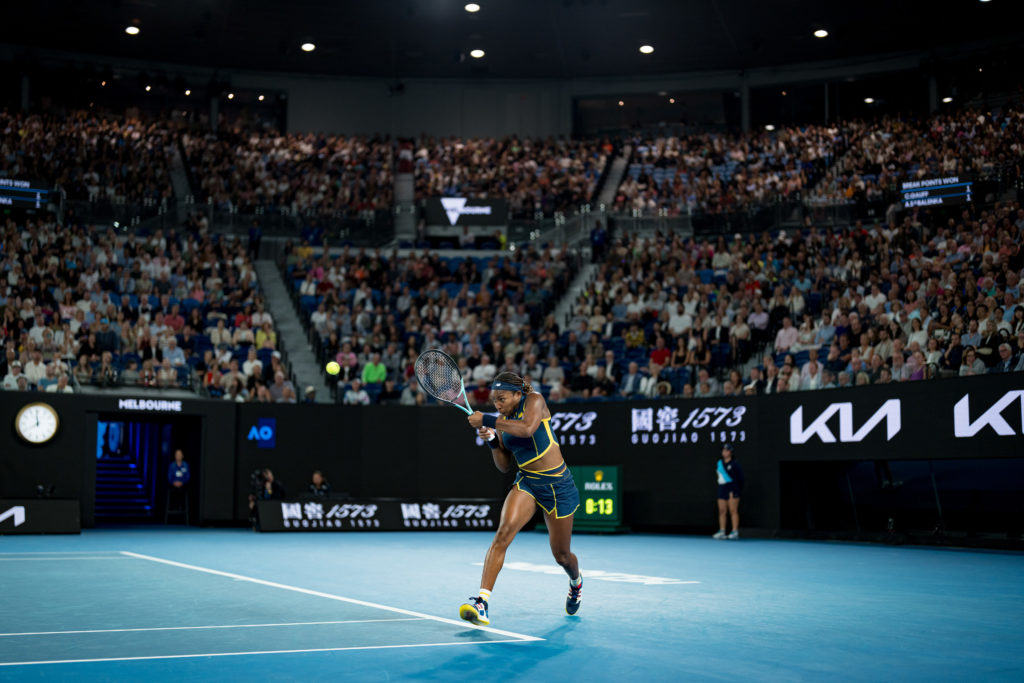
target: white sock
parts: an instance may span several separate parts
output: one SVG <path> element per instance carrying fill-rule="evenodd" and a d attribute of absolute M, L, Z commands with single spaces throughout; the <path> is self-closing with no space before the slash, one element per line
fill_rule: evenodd
<path fill-rule="evenodd" d="M 578 587 L 581 585 L 582 581 L 582 575 L 580 574 L 576 579 L 572 579 L 570 580 L 570 584 L 574 587 Z"/>
<path fill-rule="evenodd" d="M 480 587 L 479 592 L 479 596 L 485 601 L 489 604 L 491 597 L 491 591 Z"/>

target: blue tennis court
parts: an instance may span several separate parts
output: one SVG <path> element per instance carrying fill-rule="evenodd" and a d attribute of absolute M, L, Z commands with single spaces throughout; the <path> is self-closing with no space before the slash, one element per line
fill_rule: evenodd
<path fill-rule="evenodd" d="M 512 544 L 491 603 L 491 628 L 474 627 L 456 618 L 458 604 L 477 589 L 481 561 L 492 534 L 472 532 L 257 535 L 242 530 L 88 530 L 80 536 L 5 537 L 0 546 L 0 679 L 173 680 L 191 679 L 358 680 L 738 680 L 1020 680 L 1024 675 L 1024 589 L 1021 584 L 1024 555 L 1007 553 L 759 540 L 720 542 L 702 538 L 652 535 L 578 536 L 573 541 L 585 577 L 584 604 L 576 618 L 563 613 L 566 578 L 550 558 L 546 534 L 526 531 Z"/>

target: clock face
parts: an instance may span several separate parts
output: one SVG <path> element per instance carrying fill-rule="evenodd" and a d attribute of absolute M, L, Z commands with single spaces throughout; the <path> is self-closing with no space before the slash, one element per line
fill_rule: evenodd
<path fill-rule="evenodd" d="M 58 416 L 54 408 L 44 403 L 34 403 L 24 406 L 16 417 L 15 424 L 17 433 L 28 442 L 35 444 L 41 444 L 51 439 L 56 433 L 59 423 Z"/>

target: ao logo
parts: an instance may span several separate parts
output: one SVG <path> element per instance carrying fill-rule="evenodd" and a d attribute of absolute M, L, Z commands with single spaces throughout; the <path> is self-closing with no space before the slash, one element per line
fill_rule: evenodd
<path fill-rule="evenodd" d="M 276 418 L 260 418 L 255 425 L 250 428 L 247 436 L 247 440 L 256 442 L 257 446 L 261 448 L 272 448 L 276 447 Z"/>
<path fill-rule="evenodd" d="M 830 404 L 816 419 L 804 428 L 803 407 L 799 407 L 790 415 L 790 443 L 797 445 L 807 443 L 813 436 L 817 436 L 824 443 L 834 443 L 838 440 L 827 423 L 837 412 L 839 416 L 839 442 L 844 443 L 860 442 L 877 426 L 884 420 L 886 424 L 886 441 L 891 440 L 901 429 L 900 399 L 889 399 L 858 429 L 854 431 L 853 414 L 853 404 L 848 402 Z"/>

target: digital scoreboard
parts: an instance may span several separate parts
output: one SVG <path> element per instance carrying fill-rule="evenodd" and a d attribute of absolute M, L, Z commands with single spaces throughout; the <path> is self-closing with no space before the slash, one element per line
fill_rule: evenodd
<path fill-rule="evenodd" d="M 901 200 L 903 208 L 911 208 L 927 206 L 935 206 L 951 204 L 960 204 L 972 201 L 973 193 L 973 183 L 971 179 L 962 175 L 954 175 L 944 177 L 907 181 L 901 184 Z"/>
<path fill-rule="evenodd" d="M 622 528 L 622 510 L 619 466 L 575 466 L 570 468 L 580 496 L 580 505 L 574 516 L 574 524 L 578 529 L 603 531 L 616 531 Z"/>
<path fill-rule="evenodd" d="M 44 183 L 30 180 L 13 178 L 0 178 L 0 210 L 6 207 L 22 209 L 46 209 L 50 203 L 59 203 L 57 191 L 51 187 L 47 187 Z"/>

